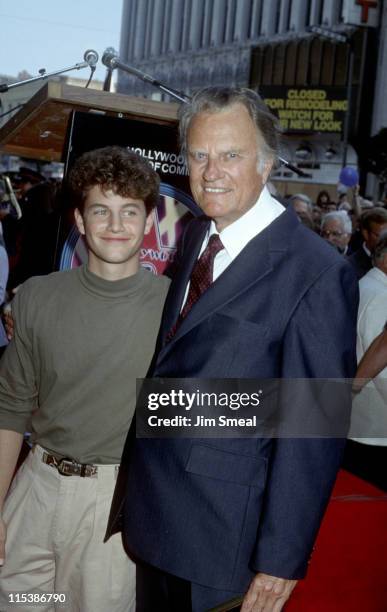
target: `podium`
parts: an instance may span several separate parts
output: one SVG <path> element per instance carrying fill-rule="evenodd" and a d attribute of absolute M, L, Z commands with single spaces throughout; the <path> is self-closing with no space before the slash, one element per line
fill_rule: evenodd
<path fill-rule="evenodd" d="M 31 99 L 26 102 L 23 108 L 13 115 L 0 130 L 0 152 L 43 161 L 64 161 L 66 140 L 71 111 L 82 111 L 105 116 L 135 119 L 150 123 L 175 126 L 177 121 L 177 113 L 178 105 L 174 103 L 165 103 L 108 92 L 87 89 L 52 80 L 45 83 Z"/>

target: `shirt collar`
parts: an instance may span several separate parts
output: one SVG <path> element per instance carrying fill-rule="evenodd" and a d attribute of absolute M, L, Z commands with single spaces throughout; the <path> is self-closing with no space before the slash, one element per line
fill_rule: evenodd
<path fill-rule="evenodd" d="M 235 259 L 249 242 L 269 225 L 281 214 L 285 211 L 285 208 L 279 201 L 272 197 L 265 185 L 257 201 L 244 215 L 228 226 L 222 231 L 220 235 L 223 246 L 232 260 Z M 207 243 L 211 235 L 219 233 L 213 220 L 211 223 L 205 243 Z"/>
<path fill-rule="evenodd" d="M 366 245 L 366 244 L 364 241 L 362 245 L 364 251 L 365 251 L 366 254 L 370 257 L 372 256 L 371 252 Z"/>

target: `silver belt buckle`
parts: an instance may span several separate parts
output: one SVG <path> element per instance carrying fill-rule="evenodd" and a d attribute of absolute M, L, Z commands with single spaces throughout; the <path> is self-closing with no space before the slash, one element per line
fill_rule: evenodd
<path fill-rule="evenodd" d="M 62 458 L 57 464 L 57 469 L 58 473 L 64 476 L 69 476 L 73 475 L 77 473 L 76 469 L 74 469 L 76 465 L 76 462 L 69 459 Z"/>

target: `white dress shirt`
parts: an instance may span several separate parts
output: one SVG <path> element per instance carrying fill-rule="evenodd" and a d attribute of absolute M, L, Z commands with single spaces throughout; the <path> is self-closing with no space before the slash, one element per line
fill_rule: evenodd
<path fill-rule="evenodd" d="M 210 237 L 214 234 L 219 234 L 224 248 L 216 256 L 214 261 L 213 280 L 214 282 L 241 252 L 248 243 L 276 219 L 281 214 L 285 211 L 285 208 L 279 201 L 272 197 L 265 185 L 256 203 L 242 216 L 234 222 L 223 229 L 221 233 L 217 231 L 215 222 L 211 221 L 210 227 L 203 240 L 199 256 L 200 257 L 207 245 Z M 188 282 L 182 306 L 183 307 L 187 298 L 189 289 L 189 284 Z"/>
<path fill-rule="evenodd" d="M 275 220 L 281 214 L 285 211 L 285 208 L 279 201 L 272 197 L 265 185 L 256 203 L 242 216 L 233 223 L 224 228 L 220 235 L 216 228 L 215 222 L 212 221 L 208 232 L 203 241 L 199 257 L 206 247 L 211 235 L 218 233 L 225 248 L 217 254 L 214 263 L 214 269 L 213 280 L 216 280 L 219 276 L 241 252 L 247 244 Z"/>
<path fill-rule="evenodd" d="M 387 446 L 387 368 L 384 368 L 376 377 L 365 385 L 360 393 L 355 396 L 352 407 L 351 426 L 349 437 L 358 442 L 372 445 Z M 387 274 L 375 267 L 359 280 L 360 297 L 357 328 L 357 358 L 359 362 L 375 337 L 381 333 L 385 325 L 387 313 Z"/>

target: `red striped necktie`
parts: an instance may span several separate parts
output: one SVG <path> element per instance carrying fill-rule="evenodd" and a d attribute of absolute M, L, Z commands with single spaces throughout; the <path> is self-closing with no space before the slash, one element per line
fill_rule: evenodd
<path fill-rule="evenodd" d="M 224 247 L 218 234 L 212 234 L 207 245 L 199 259 L 196 262 L 191 275 L 188 295 L 184 306 L 176 323 L 170 331 L 167 337 L 168 342 L 172 338 L 183 319 L 187 316 L 192 307 L 209 287 L 213 281 L 213 270 L 215 257 Z"/>

